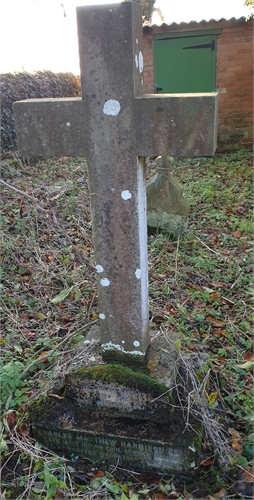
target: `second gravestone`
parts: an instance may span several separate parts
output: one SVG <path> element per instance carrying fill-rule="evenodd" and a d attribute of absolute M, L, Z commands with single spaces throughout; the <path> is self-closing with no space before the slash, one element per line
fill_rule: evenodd
<path fill-rule="evenodd" d="M 143 80 L 142 27 L 140 5 L 132 1 L 104 6 L 78 7 L 77 14 L 81 73 L 82 98 L 56 99 L 38 99 L 16 102 L 14 106 L 16 128 L 20 153 L 25 156 L 85 156 L 88 162 L 94 245 L 97 273 L 101 344 L 103 360 L 146 370 L 153 362 L 145 356 L 150 341 L 149 328 L 145 156 L 197 156 L 214 154 L 216 144 L 217 93 L 202 94 L 144 95 L 142 91 Z M 40 441 L 60 451 L 74 453 L 82 441 L 82 455 L 93 459 L 93 449 L 99 457 L 99 444 L 104 438 L 103 459 L 108 459 L 109 439 L 116 448 L 121 464 L 142 468 L 163 468 L 177 470 L 195 465 L 195 449 L 192 432 L 185 435 L 181 445 L 179 439 L 183 434 L 184 422 L 178 422 L 180 427 L 173 433 L 178 418 L 170 412 L 170 405 L 164 401 L 156 414 L 165 413 L 164 405 L 168 404 L 168 419 L 165 432 L 161 433 L 154 423 L 153 411 L 147 413 L 147 406 L 153 405 L 154 396 L 148 387 L 145 391 L 141 372 L 133 372 L 137 395 L 129 385 L 130 376 L 125 376 L 126 384 L 117 384 L 121 371 L 114 377 L 98 376 L 94 399 L 93 375 L 81 371 L 65 381 L 64 401 L 59 403 L 48 400 L 35 404 L 33 431 Z M 115 409 L 109 416 L 116 424 L 109 432 L 104 424 L 100 425 L 101 432 L 91 429 L 85 416 L 96 408 L 96 418 L 106 419 L 104 409 L 109 399 Z M 175 465 L 170 457 L 174 448 L 181 451 L 182 465 Z M 127 406 L 123 414 L 118 400 L 126 388 Z M 156 398 L 161 398 L 160 375 L 156 383 Z M 164 372 L 163 379 L 165 393 L 171 387 Z M 174 372 L 170 360 L 165 363 L 169 373 Z M 147 461 L 142 460 L 144 452 L 136 451 L 148 449 Z M 137 431 L 137 437 L 133 438 L 131 427 Z M 112 392 L 110 388 L 112 383 L 119 385 Z M 129 428 L 125 419 L 133 418 Z M 146 424 L 146 429 L 143 441 L 142 430 Z M 155 428 L 149 439 L 149 429 Z M 188 466 L 183 459 L 188 455 Z M 53 433 L 51 439 L 46 431 Z"/>

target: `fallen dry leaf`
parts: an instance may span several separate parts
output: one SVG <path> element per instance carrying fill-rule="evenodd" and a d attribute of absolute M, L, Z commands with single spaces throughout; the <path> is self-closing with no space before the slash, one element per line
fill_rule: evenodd
<path fill-rule="evenodd" d="M 186 286 L 187 286 L 195 290 L 201 290 L 200 286 L 197 285 L 193 283 L 189 282 L 186 281 Z"/>
<path fill-rule="evenodd" d="M 102 470 L 98 470 L 95 476 L 94 475 L 94 479 L 104 477 L 105 474 L 104 473 Z"/>
<path fill-rule="evenodd" d="M 48 354 L 48 351 L 44 351 L 39 355 L 39 359 Z M 48 359 L 46 358 L 44 359 L 43 359 L 39 362 L 42 363 L 47 363 L 48 361 Z"/>
<path fill-rule="evenodd" d="M 227 338 L 227 333 L 225 331 L 221 330 L 214 330 L 213 333 L 215 335 L 219 335 L 223 336 Z"/>
<path fill-rule="evenodd" d="M 208 495 L 209 500 L 217 500 L 219 499 L 224 497 L 222 496 L 226 496 L 227 492 L 225 488 L 221 489 L 220 491 L 213 495 Z"/>
<path fill-rule="evenodd" d="M 175 491 L 171 491 L 168 497 L 170 499 L 178 499 L 180 495 L 181 494 L 179 494 Z"/>
<path fill-rule="evenodd" d="M 254 467 L 251 467 L 247 468 L 247 469 L 243 471 L 243 474 L 246 480 L 251 483 L 254 481 Z"/>
<path fill-rule="evenodd" d="M 224 289 L 228 288 L 228 285 L 224 283 L 220 282 L 212 282 L 212 287 L 217 288 L 224 288 Z"/>
<path fill-rule="evenodd" d="M 244 360 L 247 361 L 253 361 L 254 359 L 254 353 L 251 353 L 245 352 L 243 358 L 244 356 Z"/>
<path fill-rule="evenodd" d="M 212 316 L 207 315 L 205 319 L 206 319 L 206 321 L 210 322 L 213 326 L 217 327 L 221 327 L 225 325 L 225 322 L 222 321 L 217 319 Z"/>
<path fill-rule="evenodd" d="M 200 460 L 200 466 L 207 467 L 213 464 L 213 460 L 210 458 L 204 458 Z"/>
<path fill-rule="evenodd" d="M 161 316 L 154 316 L 152 320 L 153 323 L 160 324 L 165 322 L 166 320 L 166 318 L 164 318 Z"/>
<path fill-rule="evenodd" d="M 242 235 L 243 234 L 239 231 L 234 231 L 232 234 L 232 236 L 236 238 L 237 239 L 241 237 Z"/>
<path fill-rule="evenodd" d="M 27 340 L 29 340 L 33 338 L 37 335 L 37 332 L 32 332 L 28 330 L 24 330 L 24 334 Z"/>
<path fill-rule="evenodd" d="M 197 307 L 205 307 L 205 303 L 197 299 L 197 300 L 194 301 L 194 306 Z"/>
<path fill-rule="evenodd" d="M 232 448 L 234 451 L 238 451 L 238 452 L 242 450 L 242 446 L 241 445 L 238 441 L 234 440 L 233 440 L 232 444 Z"/>
<path fill-rule="evenodd" d="M 240 433 L 233 428 L 228 428 L 228 432 L 232 437 L 235 440 L 240 440 L 241 438 L 241 437 Z"/>
<path fill-rule="evenodd" d="M 25 423 L 21 423 L 18 427 L 18 433 L 22 435 L 23 436 L 28 436 L 30 433 L 30 427 L 29 425 Z"/>
<path fill-rule="evenodd" d="M 16 423 L 16 416 L 14 412 L 9 412 L 11 413 L 7 413 L 6 417 L 6 421 L 10 430 L 11 430 L 15 427 Z"/>
<path fill-rule="evenodd" d="M 19 317 L 20 322 L 24 322 L 28 321 L 29 317 L 29 313 L 26 312 L 21 315 Z"/>
<path fill-rule="evenodd" d="M 54 496 L 53 497 L 54 500 L 62 500 L 64 498 L 64 494 L 61 492 L 63 491 L 57 490 Z"/>

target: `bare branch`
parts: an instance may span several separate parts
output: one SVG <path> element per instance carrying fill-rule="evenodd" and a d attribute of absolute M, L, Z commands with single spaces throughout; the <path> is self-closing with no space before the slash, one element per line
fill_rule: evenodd
<path fill-rule="evenodd" d="M 20 194 L 30 200 L 36 203 L 36 209 L 45 213 L 50 213 L 53 211 L 45 209 L 38 204 L 38 200 L 31 196 L 27 193 L 7 183 L 1 179 L 0 178 L 0 183 L 1 183 L 6 187 Z"/>

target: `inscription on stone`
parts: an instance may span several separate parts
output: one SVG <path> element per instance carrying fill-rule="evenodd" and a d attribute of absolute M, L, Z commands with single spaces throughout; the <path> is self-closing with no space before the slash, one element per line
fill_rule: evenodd
<path fill-rule="evenodd" d="M 140 439 L 110 436 L 96 435 L 92 433 L 75 431 L 76 430 L 49 430 L 36 428 L 36 438 L 42 443 L 51 441 L 53 449 L 68 456 L 69 450 L 83 457 L 89 457 L 89 459 L 101 460 L 105 460 L 105 450 L 107 450 L 107 459 L 112 463 L 121 463 L 122 466 L 126 466 L 131 463 L 135 467 L 145 470 L 167 470 L 173 472 L 178 472 L 182 471 L 184 466 L 189 470 L 195 467 L 195 451 L 193 447 L 183 448 L 175 447 L 168 443 L 148 441 Z"/>
<path fill-rule="evenodd" d="M 143 420 L 152 419 L 159 421 L 163 421 L 167 422 L 169 417 L 169 411 L 168 392 L 165 387 L 165 396 L 158 394 L 154 396 L 148 391 L 146 392 L 131 388 L 115 383 L 108 384 L 100 381 L 84 380 L 80 375 L 70 374 L 66 378 L 66 390 L 65 395 L 67 399 L 70 399 L 83 408 L 85 413 L 87 411 L 103 412 L 109 415 L 120 414 L 134 418 L 138 418 Z"/>

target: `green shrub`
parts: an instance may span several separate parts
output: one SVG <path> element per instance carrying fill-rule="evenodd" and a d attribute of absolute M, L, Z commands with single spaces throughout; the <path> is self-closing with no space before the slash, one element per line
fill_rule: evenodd
<path fill-rule="evenodd" d="M 60 73 L 56 74 L 49 71 L 39 71 L 35 74 L 23 73 L 9 73 L 1 75 L 1 151 L 16 150 L 17 146 L 13 112 L 13 104 L 15 101 L 34 98 L 76 97 L 81 95 L 80 86 L 80 78 L 70 73 Z"/>

